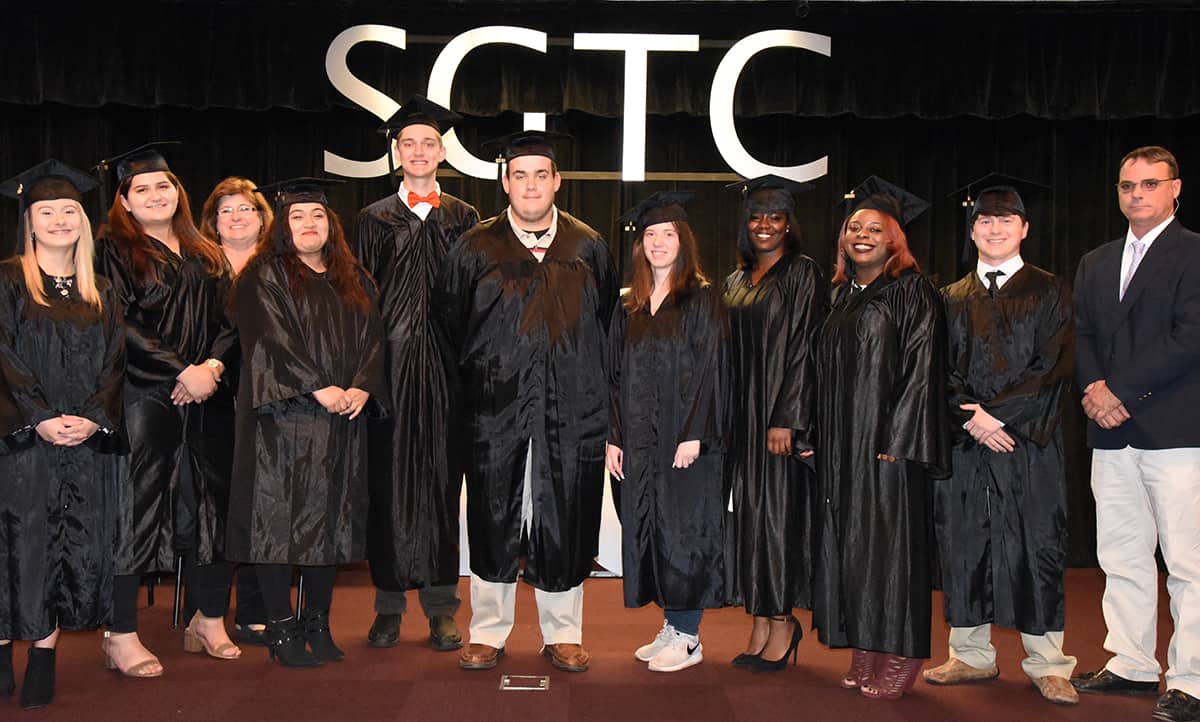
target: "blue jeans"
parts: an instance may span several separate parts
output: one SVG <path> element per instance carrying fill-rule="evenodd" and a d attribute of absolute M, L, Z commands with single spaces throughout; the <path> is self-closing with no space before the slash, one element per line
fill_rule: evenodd
<path fill-rule="evenodd" d="M 664 610 L 664 615 L 666 622 L 672 626 L 678 632 L 694 636 L 698 635 L 698 631 L 703 612 L 702 608 L 693 610 Z"/>

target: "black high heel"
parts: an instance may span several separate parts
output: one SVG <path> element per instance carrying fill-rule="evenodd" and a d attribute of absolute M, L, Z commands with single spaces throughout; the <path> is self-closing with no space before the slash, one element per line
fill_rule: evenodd
<path fill-rule="evenodd" d="M 343 660 L 345 656 L 344 652 L 336 646 L 331 636 L 328 610 L 313 613 L 306 609 L 301 615 L 301 620 L 304 630 L 304 636 L 315 657 L 322 662 L 339 661 Z"/>
<path fill-rule="evenodd" d="M 321 666 L 322 660 L 310 653 L 305 645 L 305 639 L 304 630 L 299 621 L 291 617 L 279 622 L 268 622 L 267 629 L 268 650 L 270 657 L 286 667 L 303 668 Z"/>
<path fill-rule="evenodd" d="M 12 663 L 12 653 L 13 643 L 11 640 L 8 644 L 0 645 L 0 697 L 6 698 L 11 696 L 15 689 L 15 682 Z"/>
<path fill-rule="evenodd" d="M 56 651 L 52 648 L 30 647 L 28 661 L 20 693 L 20 706 L 25 709 L 34 709 L 46 706 L 53 701 L 55 694 L 55 669 Z"/>
<path fill-rule="evenodd" d="M 776 660 L 770 660 L 760 655 L 752 658 L 749 667 L 753 671 L 757 672 L 766 671 L 779 671 L 784 669 L 790 656 L 794 665 L 798 663 L 798 645 L 803 637 L 803 630 L 801 624 L 792 614 L 786 618 L 791 623 L 793 631 L 790 643 L 782 657 Z"/>

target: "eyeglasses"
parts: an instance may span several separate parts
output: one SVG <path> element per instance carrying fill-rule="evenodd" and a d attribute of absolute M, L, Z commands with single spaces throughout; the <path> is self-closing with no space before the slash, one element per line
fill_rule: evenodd
<path fill-rule="evenodd" d="M 1160 183 L 1169 182 L 1178 178 L 1168 178 L 1166 179 L 1144 179 L 1139 182 L 1129 181 L 1122 181 L 1116 184 L 1118 191 L 1126 194 L 1133 192 L 1140 184 L 1141 191 L 1149 193 L 1155 191 Z"/>
<path fill-rule="evenodd" d="M 231 217 L 236 212 L 240 214 L 247 214 L 258 211 L 258 208 L 245 204 L 234 207 L 226 207 L 220 208 L 217 212 L 218 217 Z"/>

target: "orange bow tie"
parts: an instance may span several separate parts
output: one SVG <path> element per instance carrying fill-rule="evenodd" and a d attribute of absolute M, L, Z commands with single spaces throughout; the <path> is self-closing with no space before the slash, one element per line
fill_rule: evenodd
<path fill-rule="evenodd" d="M 421 203 L 428 203 L 435 208 L 440 207 L 440 197 L 436 190 L 425 196 L 421 196 L 411 191 L 408 193 L 407 202 L 410 209 Z"/>

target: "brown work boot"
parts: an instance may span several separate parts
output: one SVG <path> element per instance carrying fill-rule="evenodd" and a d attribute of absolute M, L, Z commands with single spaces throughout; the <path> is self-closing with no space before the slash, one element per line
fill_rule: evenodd
<path fill-rule="evenodd" d="M 973 682 L 989 681 L 998 677 L 999 673 L 998 667 L 994 666 L 985 669 L 977 668 L 967 664 L 956 658 L 950 658 L 941 665 L 924 671 L 923 676 L 926 682 L 937 685 L 952 685 Z"/>
<path fill-rule="evenodd" d="M 1060 676 L 1048 675 L 1031 680 L 1034 685 L 1045 699 L 1056 704 L 1071 705 L 1078 704 L 1079 700 L 1078 694 L 1068 679 Z"/>
<path fill-rule="evenodd" d="M 547 657 L 555 668 L 563 671 L 574 672 L 585 672 L 588 668 L 590 656 L 584 649 L 581 644 L 564 643 L 562 644 L 546 644 L 543 648 L 543 655 Z"/>
<path fill-rule="evenodd" d="M 500 657 L 504 655 L 504 648 L 497 648 L 482 644 L 470 643 L 463 651 L 460 656 L 459 667 L 465 670 L 485 670 L 494 668 L 497 664 Z"/>

